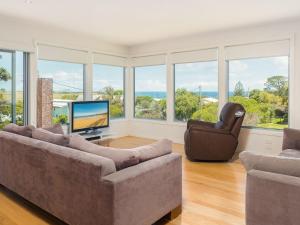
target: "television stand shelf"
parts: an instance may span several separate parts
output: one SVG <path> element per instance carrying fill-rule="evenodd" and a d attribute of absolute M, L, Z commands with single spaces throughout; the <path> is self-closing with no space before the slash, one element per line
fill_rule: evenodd
<path fill-rule="evenodd" d="M 106 131 L 102 131 L 104 132 L 93 134 L 94 133 L 88 134 L 81 134 L 83 138 L 84 137 L 87 140 L 99 145 L 109 146 L 111 140 L 113 140 L 115 133 L 110 132 Z"/>

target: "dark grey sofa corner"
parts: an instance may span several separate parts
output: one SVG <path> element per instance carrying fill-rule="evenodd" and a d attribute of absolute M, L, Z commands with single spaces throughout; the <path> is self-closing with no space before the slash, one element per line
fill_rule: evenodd
<path fill-rule="evenodd" d="M 0 136 L 0 183 L 4 186 L 65 222 L 72 225 L 148 225 L 153 223 L 181 204 L 182 200 L 182 187 L 181 156 L 174 153 L 159 157 L 122 170 L 117 172 L 112 160 L 92 154 L 64 147 L 1 131 Z"/>

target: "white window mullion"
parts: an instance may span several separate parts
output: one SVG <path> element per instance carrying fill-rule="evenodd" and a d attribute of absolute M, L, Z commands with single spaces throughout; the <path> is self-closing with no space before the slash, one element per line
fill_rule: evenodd
<path fill-rule="evenodd" d="M 88 62 L 85 67 L 85 73 L 84 84 L 84 88 L 85 94 L 84 92 L 85 100 L 93 100 L 93 55 L 90 51 L 88 54 Z"/>
<path fill-rule="evenodd" d="M 225 51 L 224 46 L 220 46 L 218 52 L 218 83 L 219 101 L 219 112 L 220 112 L 222 108 L 228 100 L 228 64 L 226 60 L 225 59 Z"/>
<path fill-rule="evenodd" d="M 168 54 L 166 59 L 166 63 L 167 69 L 166 67 L 167 77 L 167 91 L 166 95 L 167 101 L 167 121 L 170 123 L 174 121 L 174 115 L 175 103 L 174 88 L 175 90 L 174 83 L 174 67 L 170 60 L 170 54 Z"/>
<path fill-rule="evenodd" d="M 126 101 L 125 99 L 126 108 L 125 110 L 126 118 L 130 120 L 133 119 L 134 115 L 134 71 L 133 66 L 132 68 L 130 64 L 126 69 L 125 88 L 125 92 Z"/>

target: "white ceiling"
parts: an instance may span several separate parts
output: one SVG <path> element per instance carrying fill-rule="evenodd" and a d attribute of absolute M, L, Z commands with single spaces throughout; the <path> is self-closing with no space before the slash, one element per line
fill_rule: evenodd
<path fill-rule="evenodd" d="M 0 14 L 4 14 L 32 20 L 93 35 L 112 42 L 125 45 L 134 45 L 169 38 L 197 33 L 250 25 L 288 19 L 296 17 L 300 17 L 300 0 L 0 0 Z"/>

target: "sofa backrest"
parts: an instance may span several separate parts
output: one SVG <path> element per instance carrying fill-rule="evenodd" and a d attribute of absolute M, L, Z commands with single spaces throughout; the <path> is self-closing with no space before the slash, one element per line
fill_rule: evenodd
<path fill-rule="evenodd" d="M 113 161 L 110 159 L 92 154 L 84 152 L 71 148 L 57 145 L 50 143 L 27 137 L 3 131 L 0 131 L 0 154 L 3 154 L 5 152 L 13 154 L 18 154 L 30 157 L 32 163 L 35 159 L 36 156 L 39 160 L 42 154 L 44 157 L 52 155 L 61 158 L 66 161 L 70 160 L 80 163 L 90 164 L 94 166 L 98 166 L 100 170 L 99 176 L 102 177 L 117 171 Z M 5 155 L 2 156 L 5 158 Z"/>

